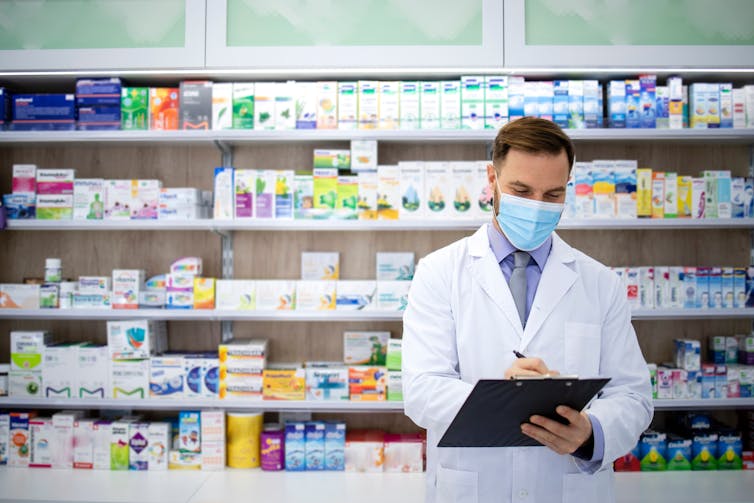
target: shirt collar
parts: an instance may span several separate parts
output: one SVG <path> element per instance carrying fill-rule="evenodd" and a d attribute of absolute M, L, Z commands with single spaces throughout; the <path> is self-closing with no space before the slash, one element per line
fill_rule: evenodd
<path fill-rule="evenodd" d="M 498 263 L 500 263 L 506 258 L 514 252 L 518 251 L 502 233 L 492 223 L 487 226 L 487 231 L 490 247 Z M 552 237 L 551 234 L 541 246 L 527 253 L 529 253 L 541 271 L 543 270 L 551 249 L 552 243 Z"/>

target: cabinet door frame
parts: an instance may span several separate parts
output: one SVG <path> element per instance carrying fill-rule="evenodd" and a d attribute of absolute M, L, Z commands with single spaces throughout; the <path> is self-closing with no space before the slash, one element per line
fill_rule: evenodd
<path fill-rule="evenodd" d="M 621 45 L 605 46 L 583 45 L 556 46 L 552 45 L 526 45 L 525 0 L 505 0 L 504 21 L 504 48 L 506 68 L 512 69 L 525 68 L 611 68 L 649 68 L 653 67 L 698 69 L 705 68 L 750 68 L 754 63 L 754 46 L 737 46 L 721 45 L 717 46 L 673 45 L 660 46 L 650 45 Z"/>
<path fill-rule="evenodd" d="M 384 73 L 384 69 L 406 70 L 439 68 L 450 69 L 476 68 L 483 69 L 500 69 L 503 64 L 503 2 L 499 0 L 482 0 L 482 24 L 483 28 L 482 47 L 474 46 L 285 46 L 253 47 L 231 47 L 227 45 L 227 0 L 212 0 L 212 8 L 207 8 L 206 69 L 246 70 L 252 73 L 268 70 L 274 75 L 285 75 L 287 70 L 302 71 L 310 70 L 325 74 L 329 71 L 358 70 L 357 74 Z"/>
<path fill-rule="evenodd" d="M 15 72 L 32 71 L 36 72 L 55 71 L 65 71 L 80 72 L 102 70 L 147 70 L 170 69 L 202 69 L 205 63 L 205 13 L 207 9 L 206 0 L 185 0 L 185 32 L 184 47 L 168 48 L 114 48 L 92 49 L 52 49 L 30 50 L 0 50 L 0 71 Z"/>

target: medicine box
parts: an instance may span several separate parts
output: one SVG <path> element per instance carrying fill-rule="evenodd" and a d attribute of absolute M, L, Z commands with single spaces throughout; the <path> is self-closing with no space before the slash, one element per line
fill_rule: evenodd
<path fill-rule="evenodd" d="M 78 364 L 79 344 L 71 343 L 66 344 L 46 345 L 44 349 L 44 361 L 42 367 L 42 379 L 44 386 L 44 396 L 50 398 L 76 398 L 76 393 L 78 386 L 78 373 L 73 370 L 77 368 Z"/>
<path fill-rule="evenodd" d="M 301 252 L 301 280 L 335 280 L 339 279 L 339 252 Z"/>
<path fill-rule="evenodd" d="M 341 130 L 352 130 L 358 128 L 359 110 L 358 82 L 337 82 L 337 127 Z"/>
<path fill-rule="evenodd" d="M 376 308 L 376 281 L 343 280 L 336 281 L 336 301 L 335 310 L 368 310 Z"/>
<path fill-rule="evenodd" d="M 78 79 L 76 82 L 76 102 L 79 107 L 86 106 L 120 106 L 122 86 L 119 78 L 115 77 L 110 78 L 88 79 Z"/>
<path fill-rule="evenodd" d="M 163 356 L 159 357 L 151 357 L 150 366 L 149 394 L 150 398 L 166 399 L 181 398 L 185 396 L 184 392 L 186 377 L 185 371 L 184 358 L 180 356 Z"/>
<path fill-rule="evenodd" d="M 147 130 L 149 125 L 148 121 L 149 117 L 149 88 L 145 87 L 122 87 L 121 91 L 120 106 L 121 119 L 120 124 L 121 129 L 126 130 Z"/>
<path fill-rule="evenodd" d="M 296 281 L 296 310 L 302 311 L 331 310 L 335 310 L 336 294 L 336 281 Z"/>
<path fill-rule="evenodd" d="M 207 130 L 211 128 L 212 115 L 212 99 L 213 83 L 209 81 L 181 81 L 179 91 L 179 107 L 180 115 L 179 128 L 185 130 L 196 130 L 198 129 Z"/>
<path fill-rule="evenodd" d="M 31 444 L 30 446 L 30 420 L 35 417 L 35 413 L 17 412 L 11 412 L 9 415 L 9 433 L 7 438 L 13 440 L 8 442 L 9 447 L 7 461 L 8 466 L 13 467 L 20 467 L 24 468 L 29 466 Z"/>
<path fill-rule="evenodd" d="M 285 130 L 296 129 L 296 123 L 298 115 L 297 110 L 296 96 L 297 92 L 297 83 L 293 81 L 273 83 L 275 90 L 274 96 L 275 102 L 275 129 L 280 130 Z M 310 111 L 307 113 L 312 114 L 311 107 L 306 107 Z M 304 106 L 300 110 L 305 111 Z"/>
<path fill-rule="evenodd" d="M 100 220 L 104 218 L 105 198 L 104 179 L 77 179 L 74 181 L 73 200 L 73 219 Z"/>
<path fill-rule="evenodd" d="M 440 128 L 441 108 L 441 85 L 439 81 L 420 81 L 420 114 L 421 112 L 420 127 L 423 130 L 432 130 Z"/>
<path fill-rule="evenodd" d="M 149 130 L 175 130 L 179 129 L 179 88 L 149 88 Z"/>
<path fill-rule="evenodd" d="M 216 309 L 221 310 L 252 310 L 256 308 L 256 282 L 249 280 L 216 280 Z"/>
<path fill-rule="evenodd" d="M 338 421 L 336 422 L 325 422 L 325 441 L 324 439 L 325 462 L 324 469 L 331 471 L 345 471 L 345 448 L 346 426 L 344 422 Z"/>
<path fill-rule="evenodd" d="M 349 393 L 351 401 L 386 401 L 386 385 L 387 383 L 385 367 L 365 366 L 349 366 Z"/>
<path fill-rule="evenodd" d="M 403 219 L 420 218 L 424 216 L 425 204 L 423 204 L 425 191 L 424 186 L 424 167 L 423 162 L 419 161 L 399 161 L 400 180 L 399 183 L 401 198 L 401 205 L 399 209 L 399 218 Z"/>
<path fill-rule="evenodd" d="M 492 129 L 496 131 L 507 123 L 509 114 L 508 105 L 508 76 L 485 76 L 485 129 Z M 556 91 L 554 99 L 560 113 L 562 114 L 557 115 L 556 122 L 561 119 L 561 115 L 566 119 L 558 123 L 563 127 L 567 127 L 567 88 L 566 86 L 565 103 L 565 107 L 561 107 L 562 97 L 560 92 Z"/>
<path fill-rule="evenodd" d="M 147 469 L 150 471 L 160 471 L 167 470 L 168 466 L 168 453 L 171 446 L 170 424 L 163 422 L 150 422 L 147 428 Z"/>
<path fill-rule="evenodd" d="M 325 469 L 325 426 L 324 422 L 318 421 L 307 421 L 305 424 L 305 466 L 307 471 L 320 471 Z"/>
<path fill-rule="evenodd" d="M 23 194 L 34 195 L 37 193 L 36 182 L 36 165 L 30 164 L 13 164 L 12 193 L 15 194 Z"/>
<path fill-rule="evenodd" d="M 91 419 L 77 419 L 74 424 L 73 455 L 73 468 L 80 469 L 93 469 L 94 465 L 94 428 L 95 420 Z"/>
<path fill-rule="evenodd" d="M 369 81 L 363 80 L 358 82 L 358 129 L 374 129 L 378 126 L 379 112 L 379 83 L 376 81 Z"/>
<path fill-rule="evenodd" d="M 115 309 L 138 309 L 139 292 L 143 289 L 145 278 L 145 274 L 143 270 L 119 270 L 117 269 L 112 271 L 112 307 Z"/>
<path fill-rule="evenodd" d="M 352 140 L 350 144 L 350 167 L 352 173 L 358 173 L 364 171 L 373 171 L 377 170 L 378 163 L 377 148 L 377 140 Z"/>
<path fill-rule="evenodd" d="M 421 90 L 419 81 L 399 81 L 399 97 L 400 119 L 399 129 L 404 130 L 415 130 L 420 128 L 420 118 L 421 114 L 420 103 Z"/>
<path fill-rule="evenodd" d="M 231 124 L 233 129 L 254 129 L 254 110 L 255 106 L 254 99 L 254 82 L 232 82 L 232 113 Z M 219 129 L 213 125 L 213 129 Z M 214 113 L 214 102 L 213 104 L 213 115 Z M 218 108 L 217 112 L 219 115 L 220 111 Z M 224 121 L 221 125 L 225 125 Z"/>
<path fill-rule="evenodd" d="M 105 399 L 109 388 L 109 351 L 106 345 L 94 345 L 86 344 L 78 347 L 78 359 L 77 363 L 78 377 L 74 394 L 75 398 L 88 399 Z"/>
<path fill-rule="evenodd" d="M 40 305 L 40 285 L 12 284 L 0 284 L 0 309 L 38 309 Z"/>
<path fill-rule="evenodd" d="M 148 397 L 149 393 L 149 374 L 150 362 L 147 358 L 143 360 L 110 360 L 110 391 L 107 398 L 120 399 L 143 399 Z"/>
<path fill-rule="evenodd" d="M 424 455 L 426 440 L 421 434 L 386 434 L 384 441 L 384 456 L 385 458 L 384 471 L 394 473 L 421 473 L 424 469 Z"/>
<path fill-rule="evenodd" d="M 155 341 L 152 340 L 151 326 L 147 320 L 125 320 L 121 321 L 107 321 L 108 345 L 110 353 L 110 358 L 114 360 L 135 360 L 148 358 L 155 353 Z"/>
<path fill-rule="evenodd" d="M 76 115 L 74 94 L 14 94 L 12 98 L 12 117 L 11 130 L 75 130 L 75 119 Z"/>
<path fill-rule="evenodd" d="M 402 380 L 402 371 L 395 371 L 387 370 L 387 401 L 403 401 Z"/>
<path fill-rule="evenodd" d="M 181 411 L 179 414 L 179 426 L 178 447 L 181 452 L 196 453 L 201 452 L 201 419 L 199 411 Z"/>
<path fill-rule="evenodd" d="M 377 309 L 384 311 L 401 311 L 405 310 L 408 304 L 408 297 L 411 281 L 402 280 L 396 281 L 377 281 Z"/>
<path fill-rule="evenodd" d="M 70 220 L 73 216 L 73 195 L 45 195 L 39 194 L 36 200 L 36 216 L 38 220 Z"/>
<path fill-rule="evenodd" d="M 383 472 L 384 468 L 384 433 L 380 431 L 370 430 L 347 431 L 345 449 L 345 472 Z"/>
<path fill-rule="evenodd" d="M 4 194 L 2 197 L 2 201 L 6 211 L 6 218 L 9 220 L 24 219 L 36 219 L 36 196 L 31 194 Z"/>
<path fill-rule="evenodd" d="M 50 333 L 42 331 L 10 331 L 10 370 L 35 371 L 33 370 L 41 371 L 44 363 L 44 356 L 45 346 L 52 343 L 52 337 Z"/>
<path fill-rule="evenodd" d="M 304 400 L 306 393 L 305 370 L 295 365 L 288 365 L 279 364 L 266 368 L 263 372 L 263 396 L 265 400 Z"/>
<path fill-rule="evenodd" d="M 52 457 L 54 453 L 54 432 L 50 418 L 35 417 L 29 419 L 29 441 L 30 449 L 28 466 L 34 468 L 52 468 Z M 11 441 L 16 440 L 15 435 Z"/>
<path fill-rule="evenodd" d="M 306 367 L 306 400 L 349 400 L 348 368 L 341 363 L 307 362 Z"/>
<path fill-rule="evenodd" d="M 485 125 L 485 77 L 477 76 L 461 76 L 461 129 L 484 129 Z"/>
<path fill-rule="evenodd" d="M 235 210 L 235 196 L 234 173 L 234 168 L 216 167 L 214 177 L 214 200 L 213 219 L 221 219 L 230 220 L 234 218 Z"/>
<path fill-rule="evenodd" d="M 378 85 L 379 89 L 379 110 L 378 129 L 398 129 L 400 118 L 400 94 L 398 81 L 380 81 Z"/>
<path fill-rule="evenodd" d="M 84 416 L 84 411 L 69 411 L 56 413 L 52 415 L 52 426 L 54 430 L 55 446 L 54 452 L 52 458 L 52 468 L 70 469 L 72 467 L 74 458 L 74 449 L 75 423 Z"/>
<path fill-rule="evenodd" d="M 461 125 L 461 91 L 459 81 L 455 80 L 449 81 L 440 81 L 440 129 L 459 129 Z"/>
<path fill-rule="evenodd" d="M 390 332 L 374 332 L 346 331 L 343 336 L 344 346 L 344 357 L 343 361 L 348 365 L 385 365 L 387 352 L 388 342 L 390 338 Z"/>
<path fill-rule="evenodd" d="M 321 81 L 317 83 L 316 95 L 317 101 L 317 108 L 316 129 L 338 129 L 338 82 L 334 81 Z"/>
<path fill-rule="evenodd" d="M 295 309 L 295 297 L 296 281 L 274 280 L 260 280 L 256 282 L 256 309 L 261 311 L 268 310 L 290 310 Z"/>
<path fill-rule="evenodd" d="M 198 277 L 194 277 L 193 282 L 193 309 L 215 309 L 215 278 Z"/>
<path fill-rule="evenodd" d="M 285 471 L 302 471 L 306 470 L 306 432 L 304 423 L 298 422 L 285 423 L 285 438 L 284 442 L 285 448 Z"/>

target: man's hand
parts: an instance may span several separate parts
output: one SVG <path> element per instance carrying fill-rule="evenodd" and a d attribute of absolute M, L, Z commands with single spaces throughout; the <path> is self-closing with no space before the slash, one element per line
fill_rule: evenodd
<path fill-rule="evenodd" d="M 593 435 L 591 422 L 586 413 L 577 411 L 562 405 L 557 407 L 556 412 L 569 421 L 568 426 L 539 415 L 531 416 L 530 423 L 525 423 L 520 427 L 523 433 L 559 454 L 572 454 Z"/>
<path fill-rule="evenodd" d="M 533 376 L 558 375 L 560 372 L 548 369 L 543 360 L 539 358 L 517 358 L 509 368 L 505 372 L 505 378 L 510 379 L 519 376 Z"/>

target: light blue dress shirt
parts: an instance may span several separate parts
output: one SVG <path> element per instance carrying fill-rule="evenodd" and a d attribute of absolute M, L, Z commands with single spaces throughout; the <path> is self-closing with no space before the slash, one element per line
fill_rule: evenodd
<path fill-rule="evenodd" d="M 550 236 L 541 246 L 529 252 L 532 258 L 526 269 L 527 285 L 526 316 L 528 318 L 540 279 L 552 246 L 552 237 Z M 519 251 L 510 242 L 494 225 L 489 224 L 487 230 L 490 247 L 508 284 L 514 265 L 513 252 Z M 594 446 L 592 458 L 585 461 L 596 462 L 601 462 L 604 456 L 604 433 L 598 419 L 591 415 L 587 414 L 592 424 Z"/>

